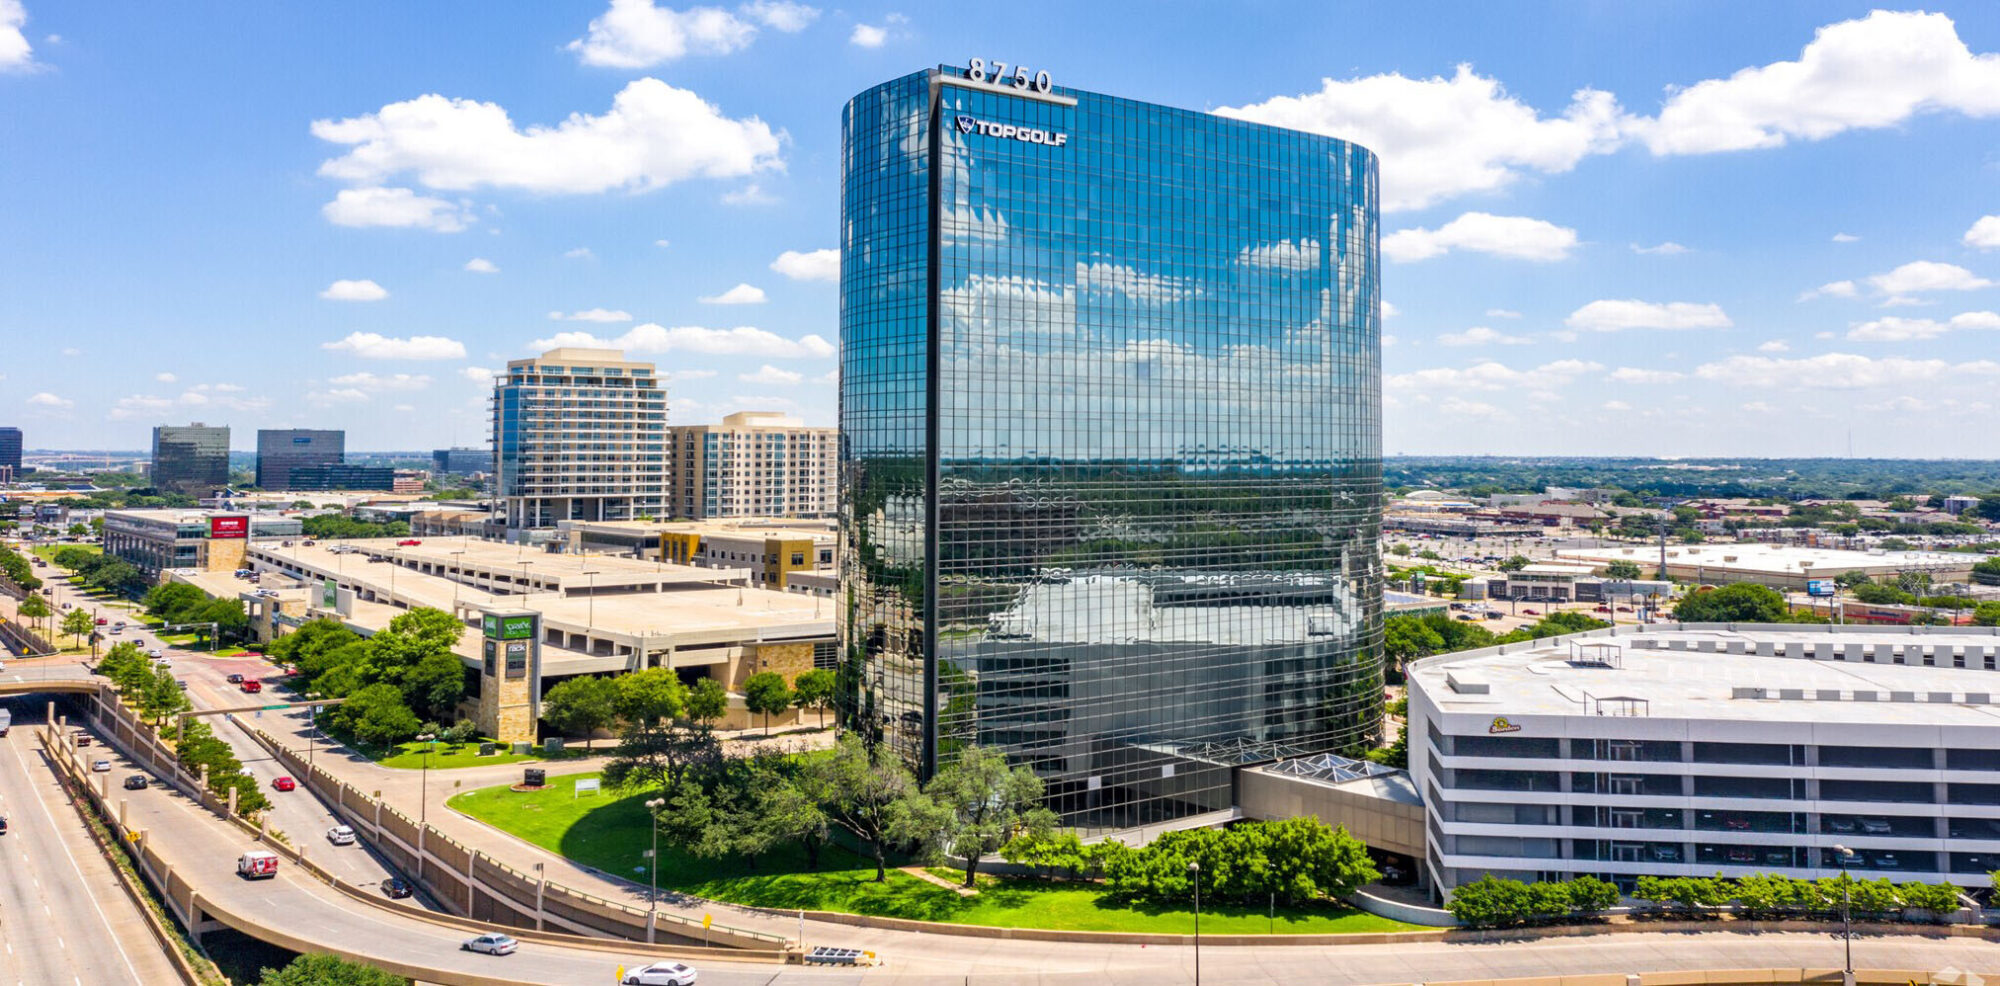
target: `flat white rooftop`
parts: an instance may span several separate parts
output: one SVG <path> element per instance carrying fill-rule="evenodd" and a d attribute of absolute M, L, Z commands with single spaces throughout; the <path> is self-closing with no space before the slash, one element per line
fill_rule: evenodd
<path fill-rule="evenodd" d="M 1752 543 L 1712 545 L 1669 545 L 1666 562 L 1669 567 L 1707 567 L 1722 571 L 1740 571 L 1787 575 L 1815 574 L 1831 578 L 1852 569 L 1874 574 L 1907 570 L 1964 569 L 1984 559 L 1983 555 L 1954 552 L 1904 551 L 1860 551 Z M 1644 566 L 1657 566 L 1660 554 L 1656 546 L 1618 546 L 1614 547 L 1563 549 L 1556 552 L 1558 558 L 1601 564 L 1619 560 L 1635 561 Z"/>
<path fill-rule="evenodd" d="M 1416 662 L 1409 676 L 1443 714 L 1520 717 L 1638 714 L 1655 719 L 2000 727 L 2000 671 L 1985 670 L 1984 657 L 2000 651 L 2000 635 L 1987 628 L 1912 633 L 1909 628 L 1772 628 L 1694 629 L 1572 635 L 1460 655 L 1443 655 Z M 1967 668 L 1921 666 L 1925 650 L 1947 666 L 1956 654 L 1968 654 Z M 1868 663 L 1863 657 L 1881 646 L 1889 657 L 1881 663 Z M 1889 663 L 1898 648 L 1912 664 Z M 1644 703 L 1643 712 L 1632 713 L 1625 701 Z"/>

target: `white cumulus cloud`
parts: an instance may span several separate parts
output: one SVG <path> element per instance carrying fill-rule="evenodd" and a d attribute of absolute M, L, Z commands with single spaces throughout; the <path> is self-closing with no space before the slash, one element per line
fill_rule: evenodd
<path fill-rule="evenodd" d="M 871 48 L 878 48 L 884 45 L 888 37 L 888 31 L 886 27 L 857 23 L 852 30 L 849 37 L 850 43 L 858 47 Z"/>
<path fill-rule="evenodd" d="M 1981 249 L 2000 248 L 2000 215 L 1989 215 L 1976 220 L 1963 236 L 1964 245 Z"/>
<path fill-rule="evenodd" d="M 1790 351 L 1790 347 L 1788 343 L 1782 340 L 1771 340 L 1763 343 L 1756 347 L 1758 352 L 1767 353 L 1782 353 Z"/>
<path fill-rule="evenodd" d="M 633 316 L 622 310 L 610 310 L 602 308 L 592 308 L 565 314 L 560 311 L 550 311 L 547 316 L 552 320 L 582 321 L 600 323 L 615 323 L 631 321 Z"/>
<path fill-rule="evenodd" d="M 31 406 L 53 409 L 67 409 L 74 406 L 74 401 L 49 392 L 39 392 L 27 397 L 25 403 Z"/>
<path fill-rule="evenodd" d="M 499 272 L 499 268 L 492 262 L 484 258 L 476 257 L 467 261 L 463 266 L 463 271 L 486 274 L 494 274 Z"/>
<path fill-rule="evenodd" d="M 720 294 L 698 298 L 702 304 L 727 305 L 763 304 L 767 299 L 763 290 L 747 283 L 740 283 Z"/>
<path fill-rule="evenodd" d="M 1486 317 L 1494 318 L 1517 319 L 1523 317 L 1521 312 L 1511 310 L 1502 308 L 1488 308 L 1485 313 Z"/>
<path fill-rule="evenodd" d="M 1626 384 L 1660 384 L 1674 382 L 1683 378 L 1683 374 L 1673 371 L 1631 367 L 1618 367 L 1607 377 L 1611 382 Z"/>
<path fill-rule="evenodd" d="M 1689 248 L 1676 242 L 1670 241 L 1664 241 L 1654 246 L 1645 246 L 1635 243 L 1631 244 L 1631 249 L 1636 253 L 1644 255 L 1656 255 L 1669 256 L 1683 254 L 1689 252 Z"/>
<path fill-rule="evenodd" d="M 829 248 L 802 252 L 790 250 L 784 251 L 769 265 L 772 270 L 794 280 L 835 282 L 839 275 L 839 250 Z"/>
<path fill-rule="evenodd" d="M 784 33 L 796 33 L 803 30 L 819 17 L 820 9 L 787 0 L 755 0 L 741 7 L 742 12 L 765 26 Z"/>
<path fill-rule="evenodd" d="M 1497 80 L 1477 75 L 1470 65 L 1459 65 L 1453 77 L 1410 78 L 1396 72 L 1345 81 L 1324 78 L 1319 91 L 1273 98 L 1257 104 L 1217 109 L 1218 114 L 1334 136 L 1359 143 L 1380 155 L 1383 208 L 1390 210 L 1417 209 L 1461 194 L 1498 189 L 1516 180 L 1525 172 L 1558 173 L 1569 171 L 1588 155 L 1606 153 L 1618 146 L 1621 114 L 1614 95 L 1594 89 L 1578 89 L 1561 116 L 1545 116 L 1505 90 Z"/>
<path fill-rule="evenodd" d="M 586 64 L 619 68 L 647 68 L 691 54 L 727 54 L 747 46 L 755 38 L 756 26 L 721 8 L 696 6 L 682 11 L 660 6 L 649 0 L 612 0 L 607 10 L 589 23 L 586 36 L 567 45 Z"/>
<path fill-rule="evenodd" d="M 489 368 L 476 366 L 470 366 L 459 369 L 458 374 L 466 380 L 483 385 L 491 385 L 500 372 Z"/>
<path fill-rule="evenodd" d="M 779 136 L 756 116 L 732 120 L 693 92 L 650 78 L 632 81 L 614 97 L 610 109 L 602 115 L 573 113 L 557 125 L 519 128 L 499 104 L 432 94 L 386 105 L 377 111 L 346 119 L 313 121 L 311 132 L 321 139 L 350 149 L 320 165 L 321 176 L 362 185 L 374 185 L 405 173 L 429 188 L 461 191 L 483 188 L 509 189 L 544 194 L 586 194 L 617 190 L 650 190 L 693 178 L 733 178 L 781 166 Z"/>
<path fill-rule="evenodd" d="M 27 40 L 23 29 L 27 19 L 26 11 L 20 0 L 0 0 L 0 71 L 30 71 L 34 66 L 32 46 Z"/>
<path fill-rule="evenodd" d="M 1951 331 L 1969 329 L 2000 329 L 2000 313 L 1988 311 L 1965 312 L 1943 321 L 1928 319 L 1913 319 L 1890 316 L 1858 324 L 1849 330 L 1846 336 L 1850 340 L 1879 342 L 1904 342 L 1934 339 Z"/>
<path fill-rule="evenodd" d="M 1468 212 L 1435 229 L 1414 228 L 1397 231 L 1381 238 L 1380 251 L 1392 261 L 1407 262 L 1436 257 L 1455 249 L 1536 261 L 1565 260 L 1578 241 L 1575 230 L 1530 217 L 1501 216 L 1480 212 Z"/>
<path fill-rule="evenodd" d="M 1797 300 L 1802 302 L 1820 297 L 1852 298 L 1858 296 L 1858 287 L 1853 280 L 1840 280 L 1821 285 L 1817 288 L 1809 290 L 1800 294 Z"/>
<path fill-rule="evenodd" d="M 337 341 L 322 344 L 321 348 L 330 351 L 345 352 L 361 358 L 371 359 L 435 360 L 465 358 L 466 352 L 463 343 L 449 338 L 436 336 L 415 336 L 407 338 L 386 337 L 376 333 L 356 331 Z"/>
<path fill-rule="evenodd" d="M 531 343 L 534 349 L 546 349 L 566 346 L 621 349 L 631 352 L 656 354 L 678 351 L 718 355 L 745 355 L 775 358 L 825 358 L 835 355 L 835 347 L 818 334 L 809 334 L 793 340 L 759 328 L 744 326 L 727 329 L 686 326 L 667 328 L 653 322 L 637 326 L 615 338 L 605 338 L 578 331 L 560 333 Z"/>
<path fill-rule="evenodd" d="M 403 373 L 380 375 L 365 371 L 332 377 L 328 382 L 336 386 L 349 387 L 367 391 L 407 391 L 424 389 L 432 381 L 428 375 Z"/>
<path fill-rule="evenodd" d="M 467 205 L 417 193 L 410 189 L 371 186 L 340 190 L 334 199 L 321 207 L 324 218 L 337 225 L 353 227 L 392 227 L 425 229 L 440 232 L 460 232 L 477 219 Z"/>
<path fill-rule="evenodd" d="M 1695 374 L 1703 379 L 1756 389 L 1813 389 L 1846 390 L 1895 386 L 1904 387 L 1945 379 L 1960 380 L 1970 377 L 1989 377 L 2000 373 L 2000 363 L 1984 360 L 1953 364 L 1941 359 L 1920 360 L 1901 357 L 1873 358 L 1856 354 L 1830 353 L 1807 358 L 1789 359 L 1741 355 L 1699 366 Z"/>
<path fill-rule="evenodd" d="M 1821 27 L 1797 59 L 1742 69 L 1727 78 L 1702 81 L 1672 94 L 1655 120 L 1634 120 L 1630 125 L 1654 154 L 1697 154 L 1781 146 L 1792 139 L 1818 140 L 1851 130 L 1891 127 L 1924 112 L 1955 112 L 1979 118 L 2000 114 L 2000 54 L 1973 54 L 1958 36 L 1952 20 L 1944 14 L 1877 10 L 1862 18 Z"/>
<path fill-rule="evenodd" d="M 377 301 L 388 297 L 388 292 L 373 280 L 367 279 L 340 279 L 333 282 L 318 295 L 323 299 L 342 301 Z"/>
<path fill-rule="evenodd" d="M 784 385 L 800 383 L 804 378 L 802 373 L 783 370 L 765 363 L 756 372 L 737 375 L 740 381 L 768 385 Z"/>
<path fill-rule="evenodd" d="M 1976 290 L 1991 287 L 1995 282 L 1974 274 L 1965 268 L 1954 264 L 1930 261 L 1914 261 L 1900 266 L 1886 273 L 1871 276 L 1868 280 L 1878 290 L 1893 297 L 1936 291 Z"/>
<path fill-rule="evenodd" d="M 1843 232 L 1836 232 L 1831 238 L 1831 242 L 1842 244 L 1857 242 L 1861 239 L 1859 236 Z"/>
<path fill-rule="evenodd" d="M 156 381 L 164 383 L 173 383 L 177 382 L 177 377 L 174 373 L 168 372 L 162 372 L 154 374 Z"/>
<path fill-rule="evenodd" d="M 1719 305 L 1684 302 L 1655 303 L 1632 299 L 1594 301 L 1576 310 L 1564 321 L 1569 328 L 1586 331 L 1617 331 L 1627 329 L 1663 329 L 1672 330 L 1731 327 L 1732 322 Z"/>
<path fill-rule="evenodd" d="M 1442 345 L 1455 347 L 1485 345 L 1514 345 L 1529 344 L 1531 340 L 1524 337 L 1508 335 L 1485 326 L 1473 326 L 1462 332 L 1440 334 L 1436 341 Z"/>

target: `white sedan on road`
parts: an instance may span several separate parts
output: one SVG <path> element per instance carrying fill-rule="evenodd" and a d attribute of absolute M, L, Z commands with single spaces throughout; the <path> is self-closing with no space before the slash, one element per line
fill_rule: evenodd
<path fill-rule="evenodd" d="M 518 942 L 509 936 L 502 934 L 487 934 L 470 939 L 461 944 L 463 950 L 495 955 L 510 955 L 518 949 Z"/>
<path fill-rule="evenodd" d="M 353 829 L 346 825 L 337 825 L 327 830 L 326 835 L 331 844 L 342 846 L 356 844 L 356 835 Z"/>
<path fill-rule="evenodd" d="M 662 961 L 640 969 L 628 972 L 622 982 L 623 986 L 693 986 L 697 979 L 696 969 L 681 963 Z"/>

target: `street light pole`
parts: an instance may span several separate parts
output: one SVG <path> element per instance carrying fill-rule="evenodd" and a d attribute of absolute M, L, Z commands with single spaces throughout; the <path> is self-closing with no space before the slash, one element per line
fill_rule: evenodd
<path fill-rule="evenodd" d="M 1837 844 L 1834 848 L 1840 869 L 1843 894 L 1843 907 L 1842 911 L 1844 955 L 1843 986 L 1853 986 L 1855 979 L 1851 948 L 1851 884 L 1847 871 L 1847 863 L 1854 855 L 1854 850 Z"/>
<path fill-rule="evenodd" d="M 664 798 L 655 798 L 643 802 L 649 813 L 649 826 L 651 830 L 652 848 L 649 860 L 649 883 L 650 887 L 649 902 L 649 937 L 655 924 L 658 897 L 657 888 L 657 872 L 658 810 L 666 803 Z"/>
<path fill-rule="evenodd" d="M 308 705 L 306 710 L 309 718 L 309 728 L 308 732 L 309 740 L 309 770 L 311 769 L 314 759 L 314 752 L 316 748 L 317 714 L 317 706 Z M 309 702 L 320 697 L 316 692 L 306 692 L 305 697 Z"/>
<path fill-rule="evenodd" d="M 580 573 L 588 576 L 587 622 L 587 629 L 594 629 L 594 599 L 595 595 L 594 586 L 595 575 L 600 574 L 596 569 Z"/>
<path fill-rule="evenodd" d="M 429 733 L 418 734 L 416 739 L 425 744 L 420 781 L 420 830 L 427 824 L 427 779 L 429 759 L 435 734 Z"/>
<path fill-rule="evenodd" d="M 1194 880 L 1194 972 L 1195 986 L 1199 986 L 1200 980 L 1200 867 L 1198 862 L 1189 862 L 1189 870 Z"/>

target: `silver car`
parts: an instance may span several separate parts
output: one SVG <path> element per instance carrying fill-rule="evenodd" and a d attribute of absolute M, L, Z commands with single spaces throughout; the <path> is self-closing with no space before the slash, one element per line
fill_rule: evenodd
<path fill-rule="evenodd" d="M 697 979 L 697 973 L 692 967 L 676 962 L 662 961 L 637 970 L 628 971 L 622 981 L 623 986 L 693 986 Z"/>
<path fill-rule="evenodd" d="M 518 948 L 518 942 L 509 936 L 502 934 L 485 934 L 468 940 L 461 944 L 463 950 L 495 955 L 506 955 L 514 953 Z"/>

